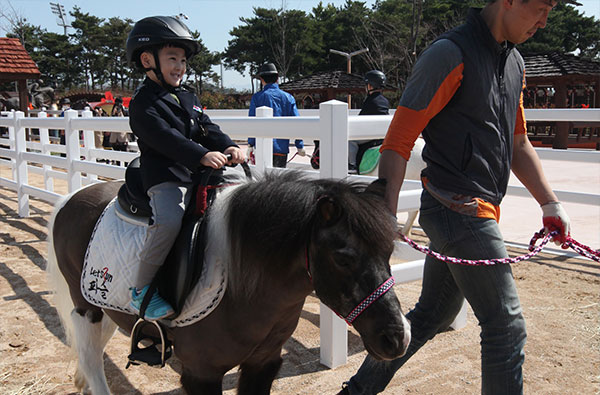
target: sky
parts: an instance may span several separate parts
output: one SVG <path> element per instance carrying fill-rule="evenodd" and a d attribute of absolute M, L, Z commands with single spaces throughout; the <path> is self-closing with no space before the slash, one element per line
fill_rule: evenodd
<path fill-rule="evenodd" d="M 185 14 L 188 18 L 185 22 L 191 30 L 197 30 L 209 51 L 223 51 L 231 37 L 228 33 L 232 28 L 241 24 L 239 17 L 253 17 L 253 7 L 298 9 L 310 12 L 314 6 L 318 5 L 319 0 L 156 0 L 96 0 L 92 1 L 70 0 L 54 0 L 51 2 L 62 4 L 67 13 L 76 5 L 80 7 L 82 12 L 102 18 L 118 17 L 136 20 L 153 15 L 172 15 Z M 28 22 L 52 32 L 63 33 L 63 28 L 57 25 L 57 18 L 51 11 L 49 1 L 37 0 L 0 0 L 0 6 L 5 13 L 10 3 L 17 14 L 26 18 Z M 244 77 L 235 71 L 223 69 L 223 84 L 225 88 L 251 89 L 250 78 L 247 73 Z M 583 5 L 576 8 L 585 15 L 600 19 L 600 0 L 577 0 Z M 347 0 L 323 0 L 323 4 L 332 3 L 339 7 Z M 0 35 L 5 36 L 4 21 L 0 21 Z M 371 6 L 375 0 L 365 0 L 367 6 Z M 220 68 L 216 65 L 215 72 L 220 73 Z"/>

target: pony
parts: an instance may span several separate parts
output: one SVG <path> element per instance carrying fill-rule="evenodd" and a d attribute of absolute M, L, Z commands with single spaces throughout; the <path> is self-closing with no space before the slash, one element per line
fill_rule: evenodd
<path fill-rule="evenodd" d="M 282 363 L 281 348 L 297 327 L 305 298 L 314 291 L 321 301 L 353 325 L 360 334 L 366 350 L 377 360 L 391 360 L 404 354 L 410 341 L 410 326 L 393 291 L 389 260 L 397 233 L 395 220 L 386 210 L 383 199 L 384 186 L 377 182 L 370 185 L 337 180 L 309 179 L 297 172 L 287 171 L 281 173 L 265 174 L 258 179 L 227 188 L 217 197 L 207 212 L 207 245 L 214 245 L 211 251 L 226 263 L 228 273 L 226 290 L 221 302 L 207 317 L 191 325 L 166 328 L 166 336 L 172 340 L 175 355 L 182 363 L 181 384 L 188 394 L 222 394 L 222 378 L 231 369 L 239 365 L 238 394 L 268 394 Z M 136 316 L 91 305 L 82 295 L 80 285 L 84 255 L 96 222 L 107 205 L 116 195 L 123 181 L 108 181 L 87 186 L 59 201 L 49 223 L 49 278 L 56 295 L 57 307 L 69 342 L 78 356 L 74 384 L 81 390 L 90 390 L 94 394 L 109 394 L 109 388 L 103 369 L 103 350 L 117 326 L 130 333 L 137 320 Z M 389 284 L 389 292 L 381 291 L 384 284 Z"/>

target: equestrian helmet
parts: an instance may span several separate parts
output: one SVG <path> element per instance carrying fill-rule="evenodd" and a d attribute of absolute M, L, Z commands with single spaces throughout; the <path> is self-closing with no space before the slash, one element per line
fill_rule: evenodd
<path fill-rule="evenodd" d="M 379 89 L 383 87 L 386 81 L 386 77 L 384 73 L 378 70 L 371 70 L 365 74 L 364 80 L 366 84 L 370 84 L 374 89 Z"/>
<path fill-rule="evenodd" d="M 171 44 L 183 48 L 188 59 L 198 53 L 200 49 L 200 45 L 193 37 L 187 26 L 177 18 L 169 16 L 154 16 L 144 18 L 135 23 L 127 39 L 126 46 L 127 61 L 136 63 L 140 67 L 140 54 L 145 50 L 158 47 L 167 44 Z"/>

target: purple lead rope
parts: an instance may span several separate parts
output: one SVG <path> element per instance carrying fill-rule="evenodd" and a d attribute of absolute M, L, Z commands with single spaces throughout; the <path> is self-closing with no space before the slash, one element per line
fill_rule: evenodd
<path fill-rule="evenodd" d="M 433 251 L 427 247 L 421 246 L 412 240 L 401 234 L 399 237 L 413 248 L 425 254 L 433 257 L 439 260 L 446 262 L 463 265 L 479 266 L 501 264 L 510 264 L 520 262 L 528 259 L 539 253 L 545 245 L 549 242 L 551 238 L 559 233 L 554 231 L 544 235 L 543 229 L 533 235 L 529 245 L 529 254 L 519 256 L 512 258 L 501 258 L 495 259 L 473 260 L 451 257 L 446 256 Z M 571 248 L 581 255 L 600 263 L 600 252 L 592 249 L 567 236 L 567 241 L 563 244 Z M 542 242 L 536 248 L 535 243 L 543 236 Z"/>

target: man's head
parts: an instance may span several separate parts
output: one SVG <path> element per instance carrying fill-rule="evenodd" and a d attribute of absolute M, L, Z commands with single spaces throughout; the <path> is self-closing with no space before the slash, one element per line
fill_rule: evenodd
<path fill-rule="evenodd" d="M 259 68 L 257 75 L 261 80 L 265 84 L 276 83 L 278 79 L 278 72 L 276 66 L 272 63 L 266 63 Z"/>
<path fill-rule="evenodd" d="M 194 39 L 186 25 L 178 19 L 170 16 L 155 16 L 142 19 L 135 24 L 127 39 L 127 60 L 133 62 L 151 78 L 166 88 L 179 86 L 185 70 L 186 60 L 198 53 L 200 47 L 198 42 Z"/>
<path fill-rule="evenodd" d="M 488 5 L 482 10 L 482 16 L 488 25 L 492 34 L 498 42 L 508 41 L 515 44 L 520 44 L 532 37 L 538 29 L 545 28 L 549 13 L 557 4 L 558 0 L 488 0 Z M 563 0 L 564 3 L 579 4 L 572 0 Z"/>
<path fill-rule="evenodd" d="M 365 74 L 364 79 L 366 86 L 367 90 L 369 93 L 373 91 L 382 89 L 386 81 L 386 77 L 384 73 L 378 70 L 371 70 Z"/>

